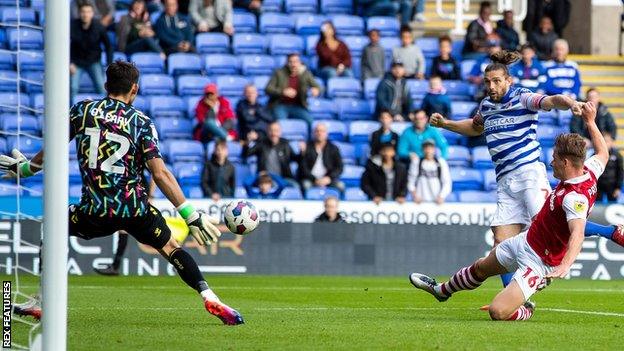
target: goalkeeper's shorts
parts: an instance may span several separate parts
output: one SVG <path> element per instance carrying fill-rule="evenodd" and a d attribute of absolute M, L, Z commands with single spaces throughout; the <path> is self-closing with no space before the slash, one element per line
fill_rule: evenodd
<path fill-rule="evenodd" d="M 126 231 L 142 244 L 148 245 L 156 249 L 162 249 L 169 240 L 171 236 L 171 231 L 159 210 L 152 206 L 149 209 L 144 215 L 137 217 L 101 217 L 86 214 L 82 212 L 74 205 L 69 205 L 69 235 L 79 237 L 87 240 L 111 235 L 120 230 Z"/>

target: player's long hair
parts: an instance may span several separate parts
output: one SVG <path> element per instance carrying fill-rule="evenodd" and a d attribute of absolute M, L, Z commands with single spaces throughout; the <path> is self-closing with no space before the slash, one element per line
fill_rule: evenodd
<path fill-rule="evenodd" d="M 521 58 L 520 52 L 512 51 L 502 50 L 497 52 L 490 55 L 491 63 L 486 67 L 485 72 L 488 72 L 498 70 L 502 70 L 505 74 L 505 76 L 509 76 L 509 71 L 508 66 L 517 61 Z"/>

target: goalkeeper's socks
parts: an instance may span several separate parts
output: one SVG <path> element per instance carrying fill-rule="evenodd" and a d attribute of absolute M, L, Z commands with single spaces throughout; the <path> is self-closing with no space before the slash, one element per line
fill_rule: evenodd
<path fill-rule="evenodd" d="M 593 222 L 587 221 L 585 229 L 585 237 L 595 236 L 599 236 L 604 237 L 611 240 L 614 232 L 615 232 L 616 226 L 610 225 L 600 225 Z"/>
<path fill-rule="evenodd" d="M 195 261 L 190 254 L 180 248 L 176 248 L 169 256 L 169 261 L 175 268 L 183 281 L 190 287 L 199 292 L 208 287 Z"/>
<path fill-rule="evenodd" d="M 512 272 L 503 274 L 500 275 L 503 286 L 504 287 L 508 286 L 511 282 L 513 278 L 514 273 L 510 273 Z"/>

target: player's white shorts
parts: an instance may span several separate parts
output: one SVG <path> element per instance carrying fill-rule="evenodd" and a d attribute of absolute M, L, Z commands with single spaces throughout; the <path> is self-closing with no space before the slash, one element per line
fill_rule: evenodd
<path fill-rule="evenodd" d="M 495 248 L 495 252 L 498 262 L 510 272 L 515 272 L 513 278 L 519 285 L 526 301 L 538 290 L 544 288 L 546 284 L 544 277 L 555 268 L 545 264 L 530 246 L 526 240 L 527 230 L 515 236 L 505 240 Z"/>
<path fill-rule="evenodd" d="M 497 208 L 492 220 L 491 226 L 496 226 L 512 224 L 523 224 L 529 226 L 533 217 L 538 214 L 546 199 L 551 190 L 544 164 L 540 162 L 535 162 L 530 164 L 523 166 L 503 176 L 497 183 Z"/>

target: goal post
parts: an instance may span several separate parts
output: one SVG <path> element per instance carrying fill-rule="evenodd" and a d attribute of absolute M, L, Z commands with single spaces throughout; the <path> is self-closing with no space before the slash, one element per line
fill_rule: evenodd
<path fill-rule="evenodd" d="M 70 38 L 70 2 L 66 0 L 46 0 L 45 7 L 44 45 L 45 67 L 44 95 L 45 99 L 44 108 L 45 119 L 44 138 L 45 165 L 44 170 L 44 199 L 42 270 L 42 342 L 43 350 L 67 350 L 67 288 L 68 226 L 68 156 L 70 87 L 69 86 Z"/>

